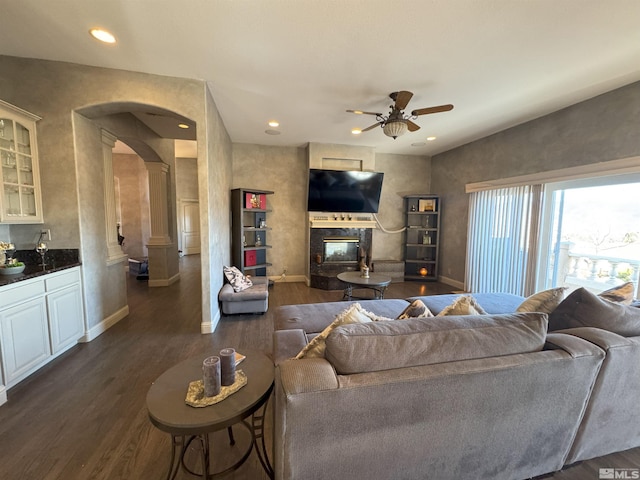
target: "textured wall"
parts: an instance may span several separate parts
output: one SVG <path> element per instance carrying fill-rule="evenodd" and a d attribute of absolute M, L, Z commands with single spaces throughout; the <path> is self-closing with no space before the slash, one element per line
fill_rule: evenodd
<path fill-rule="evenodd" d="M 269 234 L 268 243 L 273 246 L 268 252 L 268 261 L 273 264 L 267 271 L 268 276 L 279 276 L 286 266 L 288 275 L 304 275 L 308 254 L 305 239 L 305 230 L 307 226 L 306 202 L 307 174 L 306 149 L 293 147 L 273 147 L 248 144 L 233 144 L 233 188 L 252 188 L 276 192 L 268 198 L 269 208 L 273 210 L 267 217 L 267 225 L 273 229 Z"/>
<path fill-rule="evenodd" d="M 78 198 L 82 206 L 79 210 L 79 224 L 82 225 L 80 242 L 82 259 L 83 283 L 85 299 L 85 310 L 89 331 L 111 315 L 115 314 L 127 305 L 125 272 L 122 263 L 107 265 L 105 261 L 107 245 L 105 230 L 106 218 L 104 203 L 104 171 L 102 167 L 102 142 L 100 129 L 91 121 L 79 114 L 74 114 L 75 139 L 77 160 Z M 96 160 L 96 152 L 100 152 L 100 156 Z"/>
<path fill-rule="evenodd" d="M 177 199 L 198 199 L 198 182 L 197 159 L 193 158 L 176 158 L 176 167 L 177 171 L 176 176 L 176 185 Z"/>
<path fill-rule="evenodd" d="M 526 123 L 433 157 L 432 162 L 432 191 L 442 195 L 441 275 L 459 282 L 464 281 L 468 215 L 468 197 L 464 184 L 583 165 L 640 155 L 640 138 L 638 131 L 640 120 L 640 83 L 635 83 Z"/>
<path fill-rule="evenodd" d="M 149 223 L 149 205 L 148 174 L 142 159 L 136 155 L 122 154 L 113 154 L 113 166 L 114 176 L 118 178 L 120 183 L 120 202 L 122 223 L 121 228 L 121 234 L 126 238 L 122 249 L 130 258 L 147 256 L 147 245 L 150 234 Z"/>
<path fill-rule="evenodd" d="M 203 332 L 214 330 L 220 318 L 220 312 L 217 296 L 223 284 L 223 266 L 230 263 L 230 194 L 232 174 L 232 151 L 231 142 L 218 111 L 211 93 L 207 87 L 205 98 L 205 121 L 198 124 L 197 130 L 198 146 L 198 184 L 200 204 L 201 258 L 202 312 L 203 317 L 201 328 Z"/>
<path fill-rule="evenodd" d="M 371 147 L 353 146 L 337 144 L 325 144 L 310 142 L 307 147 L 308 155 L 308 168 L 331 170 L 331 169 L 342 170 L 352 170 L 375 171 L 375 149 Z"/>
<path fill-rule="evenodd" d="M 384 172 L 384 176 L 378 220 L 386 230 L 392 231 L 401 229 L 404 223 L 403 200 L 404 195 L 415 193 L 430 193 L 431 183 L 431 161 L 429 157 L 404 155 L 375 154 L 375 171 Z M 373 260 L 389 259 L 398 260 L 404 259 L 403 233 L 387 233 L 380 229 L 375 229 L 373 233 Z"/>
<path fill-rule="evenodd" d="M 201 227 L 210 248 L 202 257 L 203 323 L 216 322 L 219 315 L 217 301 L 213 301 L 222 283 L 222 264 L 228 260 L 228 244 L 229 226 L 228 215 L 231 155 L 229 138 L 212 99 L 204 82 L 56 62 L 0 56 L 0 94 L 4 100 L 43 117 L 37 125 L 45 224 L 52 232 L 51 248 L 81 248 L 87 301 L 97 303 L 89 310 L 96 316 L 88 316 L 89 328 L 127 304 L 126 300 L 114 309 L 113 300 L 119 301 L 119 295 L 109 291 L 124 288 L 124 278 L 116 283 L 110 283 L 109 273 L 103 271 L 97 262 L 104 262 L 104 256 L 99 259 L 93 255 L 93 247 L 100 247 L 99 240 L 89 235 L 103 235 L 86 229 L 84 224 L 105 215 L 103 201 L 80 202 L 78 193 L 86 178 L 93 184 L 92 175 L 99 177 L 102 171 L 95 166 L 103 160 L 97 150 L 87 151 L 78 143 L 72 120 L 74 111 L 104 106 L 104 115 L 124 110 L 109 111 L 109 106 L 158 107 L 175 112 L 196 122 L 198 141 L 207 147 L 198 149 L 198 179 L 200 186 Z M 41 226 L 12 226 L 11 236 L 31 248 L 33 237 Z M 170 216 L 175 219 L 175 160 L 165 161 L 170 167 Z M 163 160 L 168 151 L 161 140 L 149 147 L 156 149 Z M 173 239 L 176 227 L 174 221 L 170 226 Z M 109 288 L 99 289 L 106 278 Z M 82 181 L 76 171 L 83 171 Z M 131 135 L 134 139 L 138 132 L 132 131 Z M 175 269 L 178 260 L 176 251 L 175 260 Z"/>

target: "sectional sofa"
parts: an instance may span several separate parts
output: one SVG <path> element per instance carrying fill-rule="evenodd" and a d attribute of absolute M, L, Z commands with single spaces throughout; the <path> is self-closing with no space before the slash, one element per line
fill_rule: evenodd
<path fill-rule="evenodd" d="M 491 479 L 520 480 L 556 471 L 571 463 L 640 445 L 640 416 L 637 404 L 640 392 L 640 337 L 628 337 L 598 328 L 561 324 L 566 329 L 548 333 L 548 313 L 532 312 L 515 313 L 525 298 L 507 294 L 473 294 L 473 298 L 482 308 L 484 314 L 393 320 L 418 298 L 436 315 L 460 296 L 446 295 L 365 301 L 345 302 L 280 306 L 275 314 L 274 355 L 276 366 L 274 449 L 276 479 L 300 479 Z M 339 326 L 325 339 L 323 355 L 297 359 L 293 358 L 339 315 L 356 310 L 370 315 L 375 321 Z"/>

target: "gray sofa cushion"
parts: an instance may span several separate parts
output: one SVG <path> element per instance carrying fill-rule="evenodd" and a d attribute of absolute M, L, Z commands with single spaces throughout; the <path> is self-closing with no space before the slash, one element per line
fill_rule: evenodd
<path fill-rule="evenodd" d="M 489 314 L 494 314 L 513 313 L 525 299 L 524 297 L 507 293 L 472 293 L 467 295 L 471 295 L 484 310 Z M 410 297 L 406 299 L 410 302 L 416 299 L 420 299 L 434 315 L 438 315 L 444 308 L 452 304 L 454 300 L 461 296 L 460 294 L 447 294 L 443 295 L 421 296 Z"/>
<path fill-rule="evenodd" d="M 547 330 L 548 315 L 541 313 L 518 313 L 514 314 L 469 316 L 454 316 L 377 322 L 340 326 L 327 337 L 325 356 L 339 374 L 350 374 L 377 371 L 455 361 L 539 351 L 544 347 Z"/>
<path fill-rule="evenodd" d="M 579 288 L 567 296 L 559 306 L 549 315 L 549 330 L 552 331 L 577 327 L 597 327 L 627 337 L 640 336 L 640 309 L 634 307 L 616 303 L 606 300 L 583 288 Z"/>
<path fill-rule="evenodd" d="M 279 306 L 273 326 L 275 330 L 298 329 L 303 329 L 309 337 L 314 337 L 310 334 L 322 332 L 335 318 L 339 314 L 346 309 L 356 301 L 339 301 L 322 303 Z M 396 318 L 410 303 L 401 299 L 383 299 L 381 300 L 366 300 L 357 302 L 365 309 L 382 317 Z"/>
<path fill-rule="evenodd" d="M 236 292 L 230 284 L 224 284 L 219 293 L 219 300 L 223 302 L 242 302 L 254 300 L 265 300 L 268 296 L 268 279 L 265 278 L 264 280 L 260 278 L 253 281 L 253 285 L 241 291 Z"/>

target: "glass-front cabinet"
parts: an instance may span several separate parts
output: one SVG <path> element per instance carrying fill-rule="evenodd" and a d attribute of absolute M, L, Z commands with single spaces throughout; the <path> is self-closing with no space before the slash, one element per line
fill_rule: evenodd
<path fill-rule="evenodd" d="M 19 108 L 0 100 L 0 163 L 1 167 L 0 180 L 1 191 L 0 200 L 0 223 L 16 224 L 21 223 L 43 223 L 37 152 L 36 131 L 36 123 L 40 118 Z"/>

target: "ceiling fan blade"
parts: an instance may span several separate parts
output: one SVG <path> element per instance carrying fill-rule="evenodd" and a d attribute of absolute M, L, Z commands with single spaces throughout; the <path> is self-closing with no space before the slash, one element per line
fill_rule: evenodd
<path fill-rule="evenodd" d="M 412 132 L 416 131 L 421 128 L 420 127 L 420 126 L 409 120 L 406 120 L 406 123 L 409 131 Z"/>
<path fill-rule="evenodd" d="M 358 114 L 362 114 L 378 116 L 382 116 L 382 114 L 380 113 L 373 112 L 369 112 L 358 110 L 346 110 L 346 112 L 351 113 Z"/>
<path fill-rule="evenodd" d="M 422 115 L 435 113 L 444 112 L 452 110 L 454 106 L 450 104 L 446 104 L 448 105 L 444 105 L 418 109 L 411 111 L 412 116 L 418 116 Z"/>
<path fill-rule="evenodd" d="M 378 122 L 366 128 L 361 130 L 361 132 L 365 132 L 371 130 L 376 127 L 380 126 L 382 124 Z"/>
<path fill-rule="evenodd" d="M 395 102 L 395 108 L 402 110 L 406 107 L 413 95 L 413 93 L 408 91 L 399 91 L 391 94 L 390 96 Z"/>

